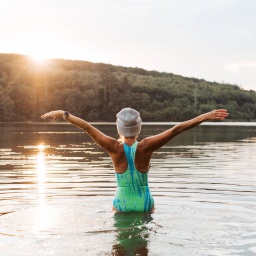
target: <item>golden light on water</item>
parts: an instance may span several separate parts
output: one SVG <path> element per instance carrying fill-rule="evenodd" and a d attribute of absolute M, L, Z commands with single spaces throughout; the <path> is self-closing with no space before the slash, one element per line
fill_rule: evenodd
<path fill-rule="evenodd" d="M 45 151 L 44 153 L 45 148 L 44 144 L 39 144 L 37 148 L 38 148 L 37 161 L 37 172 L 38 190 L 40 200 L 44 200 L 45 192 L 45 186 L 46 172 L 45 155 Z"/>
<path fill-rule="evenodd" d="M 49 231 L 54 225 L 58 219 L 54 214 L 53 209 L 48 205 L 46 199 L 45 201 L 46 187 L 45 188 L 46 182 L 47 168 L 46 161 L 45 148 L 46 148 L 44 144 L 40 144 L 37 146 L 38 152 L 36 158 L 37 163 L 36 163 L 38 193 L 37 208 L 33 217 L 32 226 L 32 231 L 38 235 L 42 234 L 42 231 Z"/>
<path fill-rule="evenodd" d="M 44 144 L 39 144 L 38 147 L 39 150 L 42 151 L 46 148 L 45 147 Z"/>

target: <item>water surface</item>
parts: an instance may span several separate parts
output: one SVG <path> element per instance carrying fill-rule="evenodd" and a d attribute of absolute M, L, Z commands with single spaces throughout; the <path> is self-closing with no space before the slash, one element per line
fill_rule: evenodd
<path fill-rule="evenodd" d="M 113 168 L 109 156 L 82 131 L 70 125 L 62 123 L 0 123 L 0 130 L 0 205 L 0 255 L 132 255 L 256 255 L 256 206 L 255 202 L 256 190 L 256 161 L 254 156 L 256 149 L 256 125 L 251 123 L 240 125 L 235 124 L 223 125 L 209 124 L 200 126 L 178 136 L 153 155 L 149 177 L 150 187 L 155 200 L 156 210 L 154 214 L 112 214 L 111 207 L 116 186 Z M 143 132 L 139 139 L 161 132 L 171 126 L 170 124 L 148 124 L 143 126 Z M 117 137 L 115 126 L 102 124 L 97 127 L 110 136 Z"/>

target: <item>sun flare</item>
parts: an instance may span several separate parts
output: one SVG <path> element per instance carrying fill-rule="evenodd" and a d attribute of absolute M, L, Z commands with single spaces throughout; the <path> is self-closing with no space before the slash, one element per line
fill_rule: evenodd
<path fill-rule="evenodd" d="M 49 58 L 46 53 L 42 52 L 38 51 L 40 52 L 29 52 L 28 54 L 29 56 L 35 63 L 42 64 L 47 62 Z"/>
<path fill-rule="evenodd" d="M 30 57 L 37 62 L 41 63 L 46 61 L 47 59 L 48 58 L 41 54 L 35 54 Z"/>
<path fill-rule="evenodd" d="M 43 151 L 45 148 L 44 144 L 39 144 L 38 146 L 38 150 L 41 151 Z"/>
<path fill-rule="evenodd" d="M 34 33 L 29 36 L 25 38 L 20 42 L 19 47 L 21 49 L 20 52 L 28 56 L 36 63 L 44 63 L 49 59 L 50 59 L 53 52 L 53 49 L 55 49 L 55 45 L 54 41 L 51 36 L 52 35 L 46 34 L 42 34 Z"/>

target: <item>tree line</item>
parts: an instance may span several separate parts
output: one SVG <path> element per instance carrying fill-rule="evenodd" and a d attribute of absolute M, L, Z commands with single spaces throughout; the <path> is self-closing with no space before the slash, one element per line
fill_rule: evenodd
<path fill-rule="evenodd" d="M 251 121 L 256 120 L 256 92 L 241 89 L 238 85 L 210 82 L 200 79 L 184 77 L 170 73 L 150 71 L 139 68 L 133 68 L 83 61 L 56 59 L 51 59 L 44 63 L 37 63 L 28 56 L 15 54 L 0 54 L 0 121 L 39 121 L 42 114 L 48 111 L 59 109 L 66 110 L 89 121 L 115 121 L 115 114 L 124 107 L 132 107 L 139 111 L 144 121 L 182 121 L 216 108 L 224 108 L 229 110 L 229 119 L 236 121 Z"/>

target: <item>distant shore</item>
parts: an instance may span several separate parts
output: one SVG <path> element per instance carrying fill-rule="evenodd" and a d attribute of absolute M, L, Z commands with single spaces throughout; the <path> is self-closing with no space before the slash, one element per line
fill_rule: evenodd
<path fill-rule="evenodd" d="M 256 126 L 256 120 L 250 121 L 237 121 L 233 120 L 235 121 L 223 121 L 209 122 L 205 122 L 199 125 L 204 125 L 209 126 L 211 125 L 216 126 Z M 21 124 L 28 124 L 45 125 L 43 124 L 52 125 L 70 125 L 70 124 L 64 121 L 49 121 L 35 122 L 21 121 L 5 122 L 1 122 L 0 120 L 0 124 L 16 124 L 14 123 Z M 143 125 L 175 125 L 181 122 L 143 122 Z M 114 125 L 117 123 L 113 122 L 103 122 L 97 121 L 99 122 L 89 122 L 90 124 L 95 125 Z"/>

